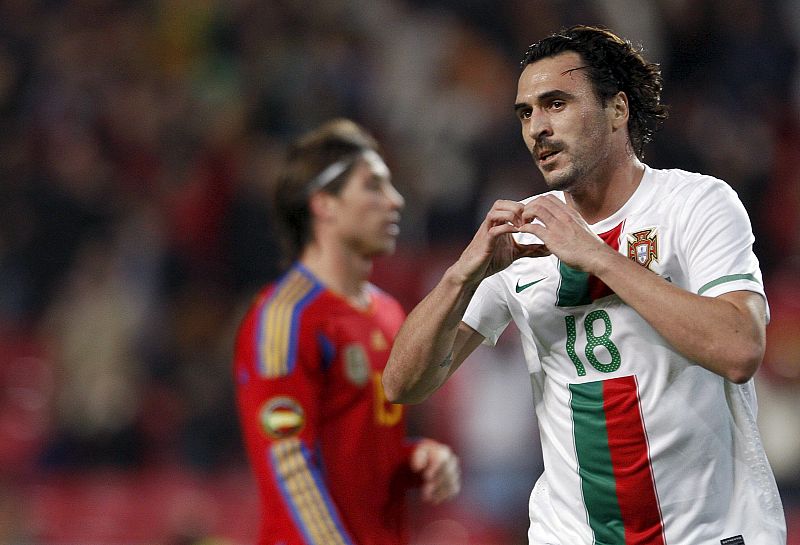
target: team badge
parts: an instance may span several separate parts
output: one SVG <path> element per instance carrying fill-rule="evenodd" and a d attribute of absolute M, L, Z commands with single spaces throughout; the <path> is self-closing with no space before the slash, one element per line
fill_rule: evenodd
<path fill-rule="evenodd" d="M 348 380 L 357 386 L 361 386 L 365 385 L 369 378 L 369 361 L 365 350 L 363 346 L 359 344 L 351 344 L 346 346 L 343 353 L 344 369 L 345 375 Z"/>
<path fill-rule="evenodd" d="M 305 422 L 304 411 L 298 402 L 290 397 L 281 396 L 273 398 L 267 401 L 262 407 L 259 414 L 260 421 L 263 429 L 269 436 L 277 439 L 281 439 L 297 435 L 302 429 Z"/>
<path fill-rule="evenodd" d="M 371 346 L 373 350 L 378 351 L 382 351 L 388 349 L 388 342 L 383 334 L 380 329 L 375 329 L 371 336 Z"/>
<path fill-rule="evenodd" d="M 649 268 L 653 260 L 658 261 L 658 246 L 657 235 L 654 228 L 650 228 L 635 232 L 628 235 L 628 257 L 644 267 Z"/>

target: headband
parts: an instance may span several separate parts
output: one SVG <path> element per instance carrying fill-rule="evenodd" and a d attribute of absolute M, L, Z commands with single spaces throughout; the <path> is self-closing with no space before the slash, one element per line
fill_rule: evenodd
<path fill-rule="evenodd" d="M 368 162 L 378 171 L 382 173 L 385 172 L 388 174 L 388 168 L 383 160 L 378 153 L 371 149 L 367 149 L 357 153 L 346 156 L 328 166 L 312 179 L 308 186 L 309 193 L 319 190 L 327 186 L 355 163 L 358 159 L 363 158 Z"/>

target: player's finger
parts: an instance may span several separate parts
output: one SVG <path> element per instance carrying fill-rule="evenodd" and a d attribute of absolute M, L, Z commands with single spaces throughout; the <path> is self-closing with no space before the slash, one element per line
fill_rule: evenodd
<path fill-rule="evenodd" d="M 525 207 L 521 214 L 521 218 L 524 224 L 534 223 L 537 219 L 545 225 L 552 225 L 557 220 L 557 216 L 561 212 L 551 200 L 561 203 L 558 199 L 552 198 L 552 200 L 544 197 L 540 197 L 528 203 Z"/>
<path fill-rule="evenodd" d="M 485 220 L 486 223 L 491 226 L 506 223 L 517 226 L 521 225 L 523 221 L 521 215 L 521 209 L 517 211 L 492 209 L 487 214 Z"/>
<path fill-rule="evenodd" d="M 426 468 L 429 463 L 430 454 L 428 446 L 424 444 L 420 444 L 413 452 L 410 461 L 410 466 L 413 472 L 419 472 Z"/>
<path fill-rule="evenodd" d="M 459 492 L 460 488 L 460 469 L 458 459 L 454 456 L 450 456 L 444 460 L 440 469 L 437 473 L 436 478 L 430 482 L 431 486 L 427 491 L 427 500 L 435 504 L 439 503 L 453 496 Z"/>
<path fill-rule="evenodd" d="M 491 210 L 502 210 L 514 212 L 518 212 L 525 208 L 523 204 L 517 201 L 498 199 L 492 204 Z"/>
<path fill-rule="evenodd" d="M 443 459 L 442 447 L 430 449 L 428 457 L 427 464 L 424 470 L 423 475 L 426 481 L 435 481 L 439 476 L 442 470 L 444 460 Z"/>
<path fill-rule="evenodd" d="M 499 200 L 493 204 L 486 216 L 496 221 L 498 220 L 508 221 L 514 224 L 519 224 L 521 221 L 520 215 L 524 208 L 523 204 L 517 201 Z"/>

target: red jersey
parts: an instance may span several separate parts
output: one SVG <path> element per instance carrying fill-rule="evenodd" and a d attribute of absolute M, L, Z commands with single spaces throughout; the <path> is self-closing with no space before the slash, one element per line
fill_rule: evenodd
<path fill-rule="evenodd" d="M 250 462 L 258 481 L 263 508 L 259 545 L 400 545 L 408 542 L 405 490 L 418 482 L 408 466 L 412 444 L 405 441 L 404 406 L 387 402 L 380 380 L 395 336 L 406 315 L 397 300 L 371 285 L 369 309 L 357 310 L 343 298 L 325 288 L 307 269 L 297 263 L 290 271 L 259 294 L 241 324 L 236 343 L 235 376 L 239 414 Z"/>

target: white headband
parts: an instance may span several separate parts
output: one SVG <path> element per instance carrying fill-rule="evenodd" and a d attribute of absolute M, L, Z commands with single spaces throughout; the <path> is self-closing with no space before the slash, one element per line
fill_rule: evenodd
<path fill-rule="evenodd" d="M 308 185 L 308 189 L 309 193 L 322 189 L 338 177 L 351 166 L 357 159 L 362 158 L 369 162 L 374 169 L 379 173 L 388 175 L 388 168 L 379 154 L 372 150 L 368 149 L 355 155 L 347 156 L 332 164 L 324 169 L 316 176 L 312 180 Z"/>

